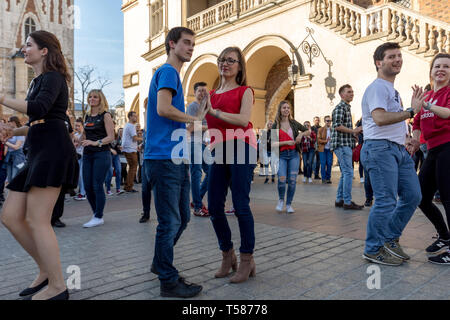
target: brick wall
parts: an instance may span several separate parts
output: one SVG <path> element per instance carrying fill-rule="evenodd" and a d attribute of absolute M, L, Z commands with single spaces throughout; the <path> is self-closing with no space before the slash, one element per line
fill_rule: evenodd
<path fill-rule="evenodd" d="M 447 23 L 450 23 L 450 17 L 449 0 L 419 0 L 419 12 L 425 15 L 429 16 L 433 18 L 438 19 Z"/>

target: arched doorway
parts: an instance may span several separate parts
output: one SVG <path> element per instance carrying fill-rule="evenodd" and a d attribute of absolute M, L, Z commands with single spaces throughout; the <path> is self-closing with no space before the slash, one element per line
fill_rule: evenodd
<path fill-rule="evenodd" d="M 139 94 L 137 94 L 133 101 L 133 102 L 129 111 L 129 112 L 133 111 L 134 113 L 135 111 L 138 116 L 138 121 L 139 123 L 140 113 L 140 101 Z M 128 117 L 128 114 L 127 112 L 126 118 L 127 117 Z M 126 121 L 128 121 L 128 118 L 127 119 Z"/>
<path fill-rule="evenodd" d="M 282 37 L 269 35 L 257 39 L 250 43 L 244 51 L 247 62 L 247 72 L 248 84 L 254 88 L 255 92 L 255 103 L 251 121 L 256 129 L 265 127 L 266 122 L 270 119 L 274 120 L 278 105 L 283 100 L 289 100 L 294 107 L 293 94 L 287 71 L 288 67 L 291 63 L 290 54 L 293 45 L 288 41 Z M 300 73 L 304 74 L 304 68 L 301 58 L 297 55 L 297 60 L 300 61 Z"/>

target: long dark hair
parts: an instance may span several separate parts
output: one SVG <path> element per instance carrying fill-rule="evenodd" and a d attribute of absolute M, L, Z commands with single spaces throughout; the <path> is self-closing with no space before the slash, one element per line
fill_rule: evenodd
<path fill-rule="evenodd" d="M 48 49 L 48 53 L 45 59 L 43 66 L 43 73 L 53 71 L 57 71 L 63 75 L 67 82 L 71 82 L 71 77 L 69 73 L 60 42 L 55 35 L 49 32 L 43 30 L 39 30 L 31 33 L 29 35 L 35 42 L 41 51 L 44 47 Z"/>

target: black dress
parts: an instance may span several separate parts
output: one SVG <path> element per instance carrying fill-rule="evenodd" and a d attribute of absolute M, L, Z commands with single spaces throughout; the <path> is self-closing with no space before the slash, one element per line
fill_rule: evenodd
<path fill-rule="evenodd" d="M 34 79 L 30 87 L 27 97 L 28 104 L 27 113 L 30 119 L 28 125 L 34 121 L 44 119 L 45 123 L 33 125 L 29 129 L 26 141 L 28 147 L 27 162 L 17 175 L 9 184 L 7 188 L 17 192 L 28 192 L 32 186 L 41 188 L 50 187 L 61 187 L 65 189 L 76 188 L 78 184 L 79 169 L 76 152 L 68 131 L 68 118 L 66 114 L 68 106 L 68 88 L 65 78 L 58 72 L 47 72 Z"/>

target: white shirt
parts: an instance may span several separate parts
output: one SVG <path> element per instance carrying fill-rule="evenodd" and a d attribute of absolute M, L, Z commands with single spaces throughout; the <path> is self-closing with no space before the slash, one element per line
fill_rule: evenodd
<path fill-rule="evenodd" d="M 331 138 L 331 128 L 327 128 L 327 141 L 330 137 Z M 327 143 L 324 148 L 326 149 L 330 149 L 331 139 L 330 139 Z"/>
<path fill-rule="evenodd" d="M 124 128 L 123 132 L 122 141 L 122 152 L 131 153 L 137 152 L 137 148 L 138 146 L 137 141 L 133 141 L 133 137 L 137 135 L 135 125 L 131 124 L 132 123 L 127 123 Z"/>
<path fill-rule="evenodd" d="M 404 145 L 406 141 L 407 129 L 407 125 L 405 121 L 402 121 L 391 125 L 377 126 L 372 117 L 372 111 L 379 108 L 383 109 L 387 112 L 400 112 L 404 111 L 402 101 L 398 92 L 391 82 L 378 78 L 366 89 L 362 101 L 362 118 L 364 137 L 365 140 L 374 139 L 385 139 L 399 144 Z"/>

